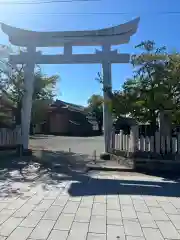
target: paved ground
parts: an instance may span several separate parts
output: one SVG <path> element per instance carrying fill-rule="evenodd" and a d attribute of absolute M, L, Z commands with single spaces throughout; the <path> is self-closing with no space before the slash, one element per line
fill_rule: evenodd
<path fill-rule="evenodd" d="M 180 239 L 180 184 L 173 182 L 165 182 L 160 179 L 141 176 L 125 176 L 115 173 L 111 173 L 96 172 L 89 175 L 75 175 L 68 180 L 66 179 L 59 181 L 48 181 L 45 178 L 41 181 L 37 180 L 33 182 L 13 180 L 13 182 L 9 181 L 5 192 L 1 191 L 0 206 L 0 239 L 17 240 L 35 239 L 62 240 L 118 240 L 147 240 Z"/>
<path fill-rule="evenodd" d="M 96 172 L 85 173 L 83 170 L 82 157 L 78 160 L 78 155 L 66 154 L 62 152 L 55 152 L 46 150 L 41 157 L 36 156 L 33 163 L 29 159 L 20 161 L 15 159 L 10 162 L 6 161 L 1 161 L 0 170 L 0 240 L 66 240 L 166 240 L 175 240 L 180 239 L 180 182 L 161 178 L 148 176 L 136 173 Z"/>
<path fill-rule="evenodd" d="M 31 139 L 30 141 L 30 145 L 36 148 L 41 147 L 52 150 L 58 150 L 69 151 L 69 147 L 70 148 L 72 152 L 84 154 L 92 155 L 94 151 L 95 150 L 96 150 L 98 155 L 104 151 L 104 141 L 103 136 L 93 137 L 73 137 L 53 136 L 45 136 L 37 135 L 37 136 Z"/>

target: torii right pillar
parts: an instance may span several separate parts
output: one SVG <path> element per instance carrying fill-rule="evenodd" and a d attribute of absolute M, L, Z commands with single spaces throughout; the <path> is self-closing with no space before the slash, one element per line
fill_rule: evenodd
<path fill-rule="evenodd" d="M 112 113 L 110 109 L 110 101 L 109 92 L 113 91 L 112 90 L 111 71 L 111 62 L 105 61 L 102 63 L 103 79 L 103 92 L 104 98 L 103 113 L 103 117 L 104 135 L 105 149 L 105 153 L 109 153 L 111 149 L 111 143 L 112 125 Z"/>

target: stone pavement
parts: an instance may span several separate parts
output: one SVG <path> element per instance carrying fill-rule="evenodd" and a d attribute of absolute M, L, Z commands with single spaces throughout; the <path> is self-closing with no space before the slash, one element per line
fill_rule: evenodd
<path fill-rule="evenodd" d="M 126 240 L 160 240 L 169 239 L 173 240 L 180 239 L 180 183 L 164 179 L 135 174 L 128 175 L 127 173 L 105 172 L 97 172 L 88 173 L 88 175 L 76 173 L 69 176 L 62 174 L 60 180 L 53 178 L 51 174 L 41 179 L 31 181 L 27 180 L 20 181 L 19 177 L 12 179 L 0 179 L 0 240 L 47 240 Z"/>

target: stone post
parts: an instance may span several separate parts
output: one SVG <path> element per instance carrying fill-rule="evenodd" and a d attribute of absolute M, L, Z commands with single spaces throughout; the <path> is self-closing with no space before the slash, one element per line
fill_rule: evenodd
<path fill-rule="evenodd" d="M 133 125 L 132 127 L 131 125 L 131 130 L 130 134 L 131 138 L 131 152 L 134 153 L 138 150 L 138 146 L 139 134 L 139 126 L 137 125 Z"/>
<path fill-rule="evenodd" d="M 110 150 L 112 153 L 115 148 L 115 129 L 116 128 L 112 127 L 111 136 L 111 148 Z"/>
<path fill-rule="evenodd" d="M 164 111 L 160 111 L 159 114 L 158 118 L 159 122 L 159 128 L 160 136 L 166 137 L 170 137 L 171 139 L 172 123 L 172 114 L 171 110 L 162 110 Z"/>

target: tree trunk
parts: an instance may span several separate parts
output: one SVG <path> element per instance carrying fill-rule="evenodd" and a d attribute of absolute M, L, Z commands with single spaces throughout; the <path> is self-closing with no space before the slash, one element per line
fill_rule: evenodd
<path fill-rule="evenodd" d="M 98 122 L 98 125 L 99 133 L 102 134 L 102 130 L 103 124 L 102 122 Z"/>
<path fill-rule="evenodd" d="M 16 125 L 21 125 L 21 112 L 22 104 L 22 100 L 20 100 L 17 104 L 17 108 L 15 110 L 15 121 Z"/>
<path fill-rule="evenodd" d="M 156 131 L 156 126 L 157 122 L 155 110 L 150 110 L 151 114 L 150 112 L 150 123 L 152 135 L 154 136 Z"/>

